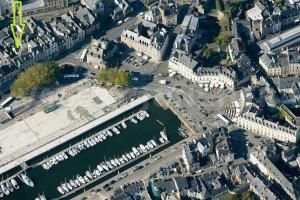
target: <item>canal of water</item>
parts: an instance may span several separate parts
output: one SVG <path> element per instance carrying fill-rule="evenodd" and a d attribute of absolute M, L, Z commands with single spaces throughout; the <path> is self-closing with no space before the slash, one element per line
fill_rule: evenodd
<path fill-rule="evenodd" d="M 89 136 L 94 134 L 111 125 L 140 110 L 146 110 L 151 116 L 136 124 L 134 124 L 126 120 L 127 128 L 121 130 L 121 134 L 109 137 L 104 141 L 80 153 L 74 157 L 69 156 L 69 159 L 63 161 L 49 170 L 44 170 L 41 166 L 28 170 L 27 173 L 35 183 L 35 187 L 31 188 L 21 183 L 19 179 L 17 180 L 20 185 L 20 189 L 3 198 L 3 199 L 20 200 L 32 200 L 40 194 L 44 193 L 47 199 L 53 199 L 59 197 L 60 193 L 57 191 L 56 187 L 66 180 L 74 178 L 77 174 L 84 175 L 86 170 L 91 169 L 95 169 L 98 164 L 106 159 L 113 158 L 121 155 L 125 152 L 130 151 L 133 146 L 137 146 L 140 144 L 144 144 L 151 139 L 153 139 L 158 142 L 160 136 L 159 132 L 165 128 L 169 138 L 170 142 L 169 146 L 181 140 L 182 138 L 178 133 L 178 129 L 181 124 L 180 120 L 169 110 L 165 110 L 154 100 L 150 100 L 150 101 L 131 110 L 97 127 L 61 146 L 28 162 L 29 165 L 36 163 Z M 117 175 L 114 173 L 85 188 L 86 189 L 98 184 L 112 176 Z M 145 157 L 121 169 L 120 172 L 128 168 L 146 158 Z M 13 173 L 18 169 L 14 169 L 8 173 Z M 7 174 L 2 178 L 6 178 Z"/>

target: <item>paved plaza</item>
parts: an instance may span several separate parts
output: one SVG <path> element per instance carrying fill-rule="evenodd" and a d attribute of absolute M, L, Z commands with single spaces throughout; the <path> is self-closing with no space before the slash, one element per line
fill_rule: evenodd
<path fill-rule="evenodd" d="M 18 157 L 24 153 L 36 148 L 65 134 L 92 120 L 105 114 L 103 110 L 106 106 L 113 104 L 116 100 L 111 96 L 107 90 L 99 87 L 92 87 L 84 90 L 79 93 L 59 102 L 58 101 L 59 109 L 47 114 L 41 111 L 4 129 L 0 131 L 0 141 L 1 151 L 0 158 L 1 160 L 0 165 L 2 166 L 11 160 Z"/>

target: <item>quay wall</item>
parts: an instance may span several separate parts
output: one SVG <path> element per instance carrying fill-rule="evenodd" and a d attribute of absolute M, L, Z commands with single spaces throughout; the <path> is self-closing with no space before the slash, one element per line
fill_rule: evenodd
<path fill-rule="evenodd" d="M 189 124 L 186 120 L 187 119 L 183 118 L 181 114 L 172 106 L 171 106 L 169 102 L 165 100 L 163 96 L 159 94 L 155 96 L 155 100 L 159 103 L 161 107 L 166 108 L 166 107 L 170 109 L 181 121 L 184 125 L 185 126 L 187 127 L 189 131 L 187 131 L 187 133 L 189 136 L 196 135 L 195 131 L 194 130 Z"/>

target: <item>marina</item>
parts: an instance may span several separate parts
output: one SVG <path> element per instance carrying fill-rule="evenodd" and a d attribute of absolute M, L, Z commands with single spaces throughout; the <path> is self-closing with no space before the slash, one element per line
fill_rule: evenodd
<path fill-rule="evenodd" d="M 126 121 L 130 121 L 133 123 L 138 123 L 135 117 L 141 121 L 145 118 L 151 116 L 145 111 L 143 110 L 138 112 L 131 115 L 125 119 L 105 129 L 100 132 L 85 139 L 56 154 L 51 157 L 46 159 L 40 163 L 35 164 L 38 165 L 42 165 L 43 169 L 49 170 L 52 166 L 57 164 L 60 162 L 69 158 L 68 156 L 74 157 L 82 151 L 94 146 L 95 145 L 106 140 L 107 138 L 112 137 L 114 133 L 115 134 L 117 135 L 121 133 L 120 130 L 123 129 L 127 128 Z"/>
<path fill-rule="evenodd" d="M 70 183 L 71 187 L 74 187 L 72 191 L 71 189 L 70 192 L 65 192 L 67 191 L 63 190 L 63 187 L 59 186 L 57 188 L 61 187 L 60 188 L 61 192 L 59 193 L 64 194 L 58 198 L 56 199 L 63 199 L 74 193 L 75 193 L 81 190 L 88 185 L 93 183 L 111 174 L 112 173 L 116 172 L 125 166 L 121 164 L 122 165 L 120 165 L 116 167 L 111 170 L 106 170 L 108 172 L 105 172 L 101 175 L 100 176 L 101 172 L 100 172 L 98 176 L 96 170 L 101 171 L 101 168 L 104 171 L 106 171 L 100 166 L 102 165 L 97 165 L 97 167 L 94 171 L 89 177 L 87 172 L 86 175 L 88 177 L 88 181 L 85 182 L 86 178 L 85 177 L 84 181 L 78 181 L 83 178 L 79 174 L 78 176 L 77 187 L 74 183 L 77 180 L 70 180 Z M 170 143 L 168 142 L 170 141 L 165 141 L 165 142 L 161 144 L 154 147 L 145 153 L 143 154 L 141 154 L 136 157 L 131 159 L 126 162 L 126 164 L 129 164 L 138 160 L 147 155 L 148 155 L 162 147 Z M 68 191 L 69 189 L 70 188 L 66 189 Z"/>
<path fill-rule="evenodd" d="M 27 162 L 26 172 L 27 176 L 31 178 L 34 183 L 34 187 L 30 187 L 21 181 L 19 181 L 20 189 L 16 190 L 8 196 L 4 196 L 5 199 L 41 199 L 45 197 L 48 199 L 61 199 L 67 196 L 70 198 L 75 195 L 135 165 L 142 160 L 147 158 L 149 154 L 152 154 L 165 148 L 166 147 L 175 143 L 183 138 L 178 134 L 178 129 L 181 125 L 180 120 L 169 110 L 163 110 L 154 99 L 140 105 L 135 108 L 120 115 L 115 118 L 92 129 L 80 137 L 75 138 L 69 142 L 39 156 Z M 43 164 L 54 159 L 62 160 L 48 169 L 44 169 Z M 69 153 L 70 149 L 79 148 L 78 144 L 82 144 L 81 148 L 86 147 L 79 153 Z M 16 177 L 15 170 L 13 174 L 6 173 L 3 177 Z M 84 184 L 77 179 L 77 175 L 81 176 L 86 183 Z M 62 188 L 64 185 L 63 193 L 58 191 L 58 187 Z M 160 134 L 164 129 L 167 134 Z M 104 169 L 103 162 L 109 170 Z M 107 139 L 103 140 L 104 134 Z M 158 124 L 157 120 L 161 121 Z M 156 146 L 151 141 L 155 142 Z M 21 171 L 18 174 L 25 172 Z M 163 139 L 164 136 L 167 140 Z"/>

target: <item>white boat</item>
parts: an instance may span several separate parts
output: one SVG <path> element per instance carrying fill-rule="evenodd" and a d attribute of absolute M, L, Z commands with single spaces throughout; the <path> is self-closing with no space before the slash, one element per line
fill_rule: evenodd
<path fill-rule="evenodd" d="M 62 154 L 64 158 L 64 159 L 68 159 L 68 157 L 64 151 Z"/>
<path fill-rule="evenodd" d="M 8 181 L 5 183 L 7 188 L 8 188 L 10 192 L 13 192 L 14 190 L 13 186 L 10 181 Z"/>
<path fill-rule="evenodd" d="M 150 140 L 150 141 L 154 147 L 157 147 L 157 144 L 154 140 Z"/>
<path fill-rule="evenodd" d="M 160 134 L 162 138 L 166 141 L 168 141 L 168 139 L 167 134 L 163 131 L 161 131 Z"/>
<path fill-rule="evenodd" d="M 100 141 L 98 137 L 94 137 L 95 142 L 97 143 L 101 142 Z"/>
<path fill-rule="evenodd" d="M 78 175 L 76 177 L 79 182 L 83 184 L 87 183 L 86 182 L 83 178 L 82 176 Z"/>
<path fill-rule="evenodd" d="M 44 169 L 46 170 L 50 169 L 50 167 L 46 162 L 41 164 Z"/>
<path fill-rule="evenodd" d="M 58 155 L 58 156 L 61 162 L 62 160 L 63 162 L 64 158 L 62 154 L 60 154 Z"/>
<path fill-rule="evenodd" d="M 77 144 L 76 147 L 81 151 L 83 151 L 83 146 L 81 144 Z"/>
<path fill-rule="evenodd" d="M 88 183 L 90 180 L 85 174 L 83 177 L 86 182 Z"/>
<path fill-rule="evenodd" d="M 152 143 L 150 142 L 151 141 L 147 142 L 147 145 L 152 149 L 154 147 Z"/>
<path fill-rule="evenodd" d="M 60 193 L 63 195 L 65 193 L 61 186 L 58 186 L 57 189 L 59 192 Z"/>
<path fill-rule="evenodd" d="M 137 147 L 138 152 L 141 154 L 143 153 L 142 149 L 139 147 Z"/>
<path fill-rule="evenodd" d="M 125 162 L 128 162 L 128 157 L 127 159 L 126 155 L 123 154 L 122 157 Z"/>
<path fill-rule="evenodd" d="M 90 171 L 86 171 L 85 173 L 88 178 L 92 180 L 93 178 L 92 173 Z"/>
<path fill-rule="evenodd" d="M 0 184 L 2 185 L 0 186 L 2 190 L 5 195 L 9 195 L 10 193 L 10 192 L 6 187 L 4 184 Z"/>
<path fill-rule="evenodd" d="M 95 169 L 95 173 L 98 177 L 99 175 L 100 177 L 101 173 L 99 170 Z"/>
<path fill-rule="evenodd" d="M 138 156 L 139 154 L 140 156 L 140 154 L 136 148 L 134 147 L 132 147 L 132 150 L 134 154 Z"/>
<path fill-rule="evenodd" d="M 103 169 L 101 165 L 97 165 L 97 169 L 101 172 L 103 171 Z"/>
<path fill-rule="evenodd" d="M 150 117 L 149 113 L 146 111 L 143 112 L 147 118 Z"/>
<path fill-rule="evenodd" d="M 73 188 L 70 183 L 67 182 L 66 185 L 70 191 L 73 189 Z"/>
<path fill-rule="evenodd" d="M 109 130 L 107 130 L 107 132 L 109 136 L 113 136 L 112 132 Z"/>
<path fill-rule="evenodd" d="M 112 130 L 113 131 L 117 134 L 120 134 L 120 131 L 115 127 L 113 127 Z"/>
<path fill-rule="evenodd" d="M 117 164 L 114 160 L 113 158 L 111 161 L 110 159 L 110 162 L 113 166 L 117 167 Z"/>
<path fill-rule="evenodd" d="M 135 120 L 133 116 L 131 119 L 130 117 L 130 121 L 134 123 L 135 124 L 137 124 L 137 120 L 136 119 Z"/>
<path fill-rule="evenodd" d="M 70 156 L 74 157 L 75 155 L 72 149 L 70 149 L 67 151 Z"/>
<path fill-rule="evenodd" d="M 34 199 L 36 200 L 46 200 L 46 197 L 44 195 L 40 195 L 36 198 Z"/>
<path fill-rule="evenodd" d="M 78 187 L 79 186 L 81 185 L 81 184 L 79 180 L 77 179 L 75 179 L 74 181 Z"/>
<path fill-rule="evenodd" d="M 88 142 L 90 146 L 94 146 L 94 143 L 90 140 L 88 138 L 87 142 Z"/>
<path fill-rule="evenodd" d="M 93 144 L 96 145 L 97 143 L 94 137 L 90 139 Z"/>
<path fill-rule="evenodd" d="M 130 155 L 132 158 L 133 159 L 136 157 L 134 153 L 132 152 L 130 152 Z"/>
<path fill-rule="evenodd" d="M 119 166 L 121 164 L 119 160 L 116 158 L 114 160 L 117 165 Z"/>
<path fill-rule="evenodd" d="M 8 180 L 9 181 L 5 182 L 6 188 L 11 192 L 15 191 L 14 190 L 14 188 L 11 182 Z"/>
<path fill-rule="evenodd" d="M 55 158 L 58 162 L 61 161 L 60 157 L 57 155 L 56 154 Z"/>
<path fill-rule="evenodd" d="M 13 177 L 10 181 L 11 183 L 15 189 L 19 189 L 19 186 L 17 182 Z"/>
<path fill-rule="evenodd" d="M 127 128 L 126 122 L 124 120 L 121 124 L 124 130 L 125 129 Z"/>
<path fill-rule="evenodd" d="M 0 189 L 0 197 L 1 199 L 4 195 L 3 191 Z"/>
<path fill-rule="evenodd" d="M 71 180 L 69 181 L 72 187 L 77 188 L 77 185 L 74 180 Z"/>
<path fill-rule="evenodd" d="M 107 160 L 106 165 L 111 169 L 113 169 L 114 168 L 112 164 L 111 166 L 111 163 L 108 161 Z"/>
<path fill-rule="evenodd" d="M 163 138 L 161 137 L 160 136 L 159 140 L 161 143 L 162 144 L 165 142 Z"/>
<path fill-rule="evenodd" d="M 125 164 L 125 162 L 123 158 L 122 157 L 118 160 L 122 163 L 120 164 Z"/>
<path fill-rule="evenodd" d="M 147 151 L 151 150 L 150 146 L 146 144 L 145 145 L 145 149 L 146 147 Z"/>
<path fill-rule="evenodd" d="M 107 171 L 109 171 L 109 167 L 103 162 L 101 164 L 102 168 L 106 170 Z"/>
<path fill-rule="evenodd" d="M 62 189 L 66 192 L 68 193 L 70 191 L 66 184 L 64 183 L 62 184 L 61 185 Z"/>
<path fill-rule="evenodd" d="M 147 151 L 146 147 L 142 144 L 140 144 L 139 147 L 141 148 L 144 153 L 148 152 Z"/>
<path fill-rule="evenodd" d="M 27 185 L 31 187 L 34 187 L 34 184 L 32 180 L 25 174 L 21 174 L 21 180 Z"/>
<path fill-rule="evenodd" d="M 141 113 L 137 113 L 136 116 L 141 122 L 144 118 L 142 114 Z"/>
<path fill-rule="evenodd" d="M 89 143 L 86 141 L 84 141 L 84 145 L 88 148 L 90 147 Z"/>
<path fill-rule="evenodd" d="M 126 153 L 126 157 L 130 160 L 132 159 L 131 155 L 128 153 Z"/>

